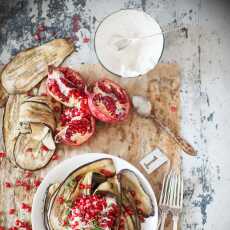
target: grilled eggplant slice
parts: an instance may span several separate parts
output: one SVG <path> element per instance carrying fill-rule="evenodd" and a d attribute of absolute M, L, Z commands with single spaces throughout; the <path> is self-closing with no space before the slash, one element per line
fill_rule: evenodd
<path fill-rule="evenodd" d="M 79 181 L 84 180 L 86 180 L 86 174 L 87 176 L 87 183 L 89 182 L 90 178 L 94 178 L 92 173 L 91 176 L 89 172 L 93 173 L 102 174 L 106 171 L 107 175 L 114 176 L 116 172 L 115 167 L 112 160 L 110 159 L 101 159 L 99 160 L 98 160 L 83 166 L 77 169 L 70 174 L 59 187 L 58 192 L 56 193 L 54 198 L 52 204 L 50 204 L 50 211 L 48 215 L 49 225 L 51 230 L 52 229 L 58 230 L 61 229 L 68 229 L 63 226 L 62 227 L 63 215 L 65 212 L 72 204 L 76 197 L 79 193 L 78 191 L 78 187 L 80 183 Z M 58 201 L 61 196 L 63 198 L 65 202 L 61 204 Z M 107 179 L 106 175 L 104 175 Z M 109 174 L 107 173 L 110 172 Z"/>
<path fill-rule="evenodd" d="M 120 197 L 120 184 L 118 180 L 116 175 L 113 177 L 108 179 L 104 182 L 99 185 L 94 191 L 94 193 L 103 192 L 105 191 L 108 192 L 112 193 Z"/>
<path fill-rule="evenodd" d="M 49 144 L 49 148 L 43 144 L 42 140 L 38 140 L 34 138 L 33 139 L 33 134 L 29 133 L 25 134 L 21 133 L 17 138 L 14 148 L 14 154 L 16 165 L 23 169 L 33 171 L 38 170 L 42 168 L 49 163 L 53 155 L 55 150 L 55 146 L 54 141 L 50 143 Z M 50 135 L 50 129 L 47 134 L 48 135 Z M 52 146 L 52 149 L 50 149 L 50 146 Z"/>
<path fill-rule="evenodd" d="M 53 65 L 57 66 L 61 64 L 67 56 L 69 56 L 74 50 L 74 46 L 73 42 L 68 39 L 55 39 L 40 46 L 28 49 L 17 54 L 4 68 L 1 75 L 1 80 L 3 86 L 9 94 L 25 93 L 32 89 L 35 86 L 44 78 L 48 75 L 48 65 Z"/>
<path fill-rule="evenodd" d="M 46 104 L 41 101 L 31 100 L 34 98 L 40 98 L 38 97 L 27 98 L 27 99 L 21 103 L 19 110 L 19 115 L 18 119 L 19 127 L 19 134 L 16 139 L 14 147 L 14 156 L 16 164 L 20 167 L 24 169 L 33 171 L 41 168 L 45 166 L 50 160 L 55 150 L 55 144 L 53 139 L 52 134 L 56 126 L 56 121 L 51 108 Z M 28 129 L 22 131 L 22 127 L 28 127 Z"/>
<path fill-rule="evenodd" d="M 128 194 L 129 193 L 121 193 L 121 199 L 122 205 L 124 209 L 125 213 L 125 216 L 129 216 L 132 222 L 132 226 L 133 224 L 135 228 L 133 229 L 137 230 L 140 230 L 141 228 L 141 224 L 138 215 L 135 202 L 131 199 L 129 199 Z M 128 223 L 130 222 L 128 217 Z M 129 209 L 129 211 L 126 210 Z M 128 226 L 130 225 L 129 223 Z"/>
<path fill-rule="evenodd" d="M 7 102 L 6 107 L 4 111 L 3 124 L 3 135 L 4 143 L 8 158 L 14 165 L 16 165 L 13 152 L 16 141 L 19 134 L 18 124 L 19 122 L 19 112 L 21 103 L 25 100 L 26 96 L 27 95 L 20 94 L 22 95 L 10 95 Z"/>
<path fill-rule="evenodd" d="M 121 188 L 122 193 L 131 199 L 130 202 L 136 203 L 136 206 L 138 213 L 142 212 L 142 215 L 146 218 L 150 216 L 154 215 L 154 208 L 150 197 L 144 190 L 138 178 L 134 172 L 130 170 L 126 169 L 119 171 L 119 177 Z"/>
<path fill-rule="evenodd" d="M 53 112 L 51 108 L 45 104 L 37 102 L 30 101 L 26 100 L 28 101 L 23 102 L 20 107 L 19 122 L 24 123 L 39 123 L 44 124 L 51 128 L 53 130 L 55 130 L 56 126 L 56 123 L 55 118 L 53 114 Z"/>

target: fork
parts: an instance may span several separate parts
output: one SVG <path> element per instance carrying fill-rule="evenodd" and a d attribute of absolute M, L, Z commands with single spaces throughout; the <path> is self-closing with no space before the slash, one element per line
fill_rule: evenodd
<path fill-rule="evenodd" d="M 172 174 L 170 182 L 169 199 L 168 204 L 169 202 L 169 210 L 172 214 L 173 224 L 173 230 L 177 230 L 179 215 L 181 213 L 183 205 L 183 179 L 180 173 L 179 175 L 174 171 Z"/>
<path fill-rule="evenodd" d="M 164 230 L 165 221 L 169 211 L 169 206 L 167 202 L 167 196 L 169 188 L 170 182 L 170 178 L 171 170 L 169 174 L 164 176 L 163 185 L 160 197 L 159 203 L 159 207 L 161 211 L 161 217 L 160 230 Z"/>
<path fill-rule="evenodd" d="M 159 202 L 159 206 L 162 212 L 162 219 L 161 221 L 160 230 L 164 230 L 165 220 L 169 212 L 173 213 L 172 214 L 173 224 L 173 230 L 177 230 L 178 221 L 180 212 L 181 212 L 183 203 L 183 179 L 181 176 L 181 174 L 177 175 L 175 171 L 171 170 L 169 174 L 164 177 L 163 186 Z"/>

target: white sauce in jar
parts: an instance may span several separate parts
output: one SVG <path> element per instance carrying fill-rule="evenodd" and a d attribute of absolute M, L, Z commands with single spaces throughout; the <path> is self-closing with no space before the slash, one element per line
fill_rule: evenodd
<path fill-rule="evenodd" d="M 104 67 L 111 72 L 124 77 L 135 77 L 141 74 L 144 74 L 153 68 L 158 62 L 162 54 L 164 41 L 163 35 L 159 24 L 150 16 L 142 11 L 130 9 L 126 10 L 122 10 L 112 14 L 104 19 L 97 29 L 95 37 L 95 49 L 99 60 Z M 121 50 L 115 49 L 111 42 L 115 37 L 119 38 L 119 36 L 123 38 L 136 38 L 148 36 L 154 34 L 158 34 L 152 37 L 139 40 L 132 42 L 125 48 Z"/>

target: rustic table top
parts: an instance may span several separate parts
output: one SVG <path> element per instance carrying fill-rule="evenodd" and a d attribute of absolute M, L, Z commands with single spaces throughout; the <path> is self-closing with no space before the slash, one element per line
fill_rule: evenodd
<path fill-rule="evenodd" d="M 95 30 L 98 24 L 105 16 L 114 11 L 124 8 L 135 8 L 142 9 L 159 21 L 163 28 L 172 30 L 181 25 L 179 30 L 166 35 L 165 49 L 161 61 L 165 63 L 177 63 L 181 66 L 182 74 L 182 86 L 181 90 L 182 106 L 182 133 L 199 151 L 198 156 L 193 158 L 183 154 L 183 166 L 185 181 L 185 199 L 181 225 L 181 229 L 198 230 L 225 230 L 229 229 L 230 220 L 227 214 L 230 203 L 230 184 L 228 144 L 230 140 L 229 130 L 230 126 L 229 118 L 230 96 L 229 92 L 230 82 L 229 74 L 230 70 L 229 60 L 230 56 L 229 41 L 230 31 L 229 27 L 230 19 L 228 4 L 222 1 L 212 0 L 203 0 L 189 1 L 175 0 L 171 1 L 167 0 L 102 0 L 98 1 L 92 0 L 43 0 L 30 1 L 26 0 L 8 1 L 2 0 L 0 4 L 0 65 L 8 62 L 12 55 L 23 49 L 40 44 L 55 37 L 71 37 L 76 40 L 76 45 L 79 52 L 78 58 L 79 63 L 98 63 L 93 48 L 93 39 Z"/>

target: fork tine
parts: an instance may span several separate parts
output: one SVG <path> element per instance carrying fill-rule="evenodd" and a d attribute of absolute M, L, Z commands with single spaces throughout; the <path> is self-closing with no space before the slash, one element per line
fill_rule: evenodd
<path fill-rule="evenodd" d="M 160 204 L 165 205 L 167 204 L 167 196 L 169 188 L 169 185 L 171 172 L 170 170 L 169 174 L 165 175 L 163 185 L 162 191 L 161 193 Z"/>
<path fill-rule="evenodd" d="M 183 186 L 184 186 L 183 182 L 183 178 L 181 175 L 181 186 L 180 193 L 181 191 L 180 198 L 180 206 L 182 209 L 183 205 Z"/>
<path fill-rule="evenodd" d="M 177 178 L 174 170 L 173 173 L 171 183 L 171 187 L 170 202 L 170 206 L 174 207 L 176 204 L 176 198 L 177 182 Z"/>
<path fill-rule="evenodd" d="M 165 173 L 163 181 L 162 188 L 160 196 L 159 204 L 163 204 L 163 199 L 164 195 L 165 191 L 164 193 L 166 180 L 167 175 Z"/>
<path fill-rule="evenodd" d="M 170 206 L 171 205 L 172 195 L 172 184 L 173 176 L 173 172 L 171 169 L 168 179 L 168 188 L 166 196 L 166 204 Z"/>
<path fill-rule="evenodd" d="M 181 174 L 177 175 L 177 185 L 176 198 L 176 202 L 175 206 L 178 207 L 180 207 L 180 201 L 181 187 L 181 179 L 180 175 Z"/>

